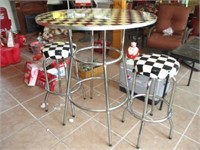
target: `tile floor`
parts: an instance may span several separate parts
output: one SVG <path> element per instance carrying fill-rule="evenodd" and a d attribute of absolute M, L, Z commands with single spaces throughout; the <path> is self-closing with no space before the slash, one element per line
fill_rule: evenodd
<path fill-rule="evenodd" d="M 62 125 L 63 110 L 64 104 L 64 98 L 57 96 L 50 96 L 49 101 L 49 111 L 45 112 L 40 106 L 43 101 L 45 94 L 45 90 L 37 86 L 33 87 L 29 87 L 23 82 L 24 68 L 25 62 L 28 60 L 32 60 L 32 54 L 29 52 L 27 47 L 21 48 L 21 62 L 17 64 L 2 68 L 0 80 L 1 84 L 0 89 L 1 90 L 0 97 L 0 149 L 5 150 L 63 150 L 77 150 L 81 149 L 86 150 L 94 149 L 99 150 L 111 149 L 116 150 L 129 150 L 136 149 L 136 142 L 140 121 L 139 121 L 127 113 L 125 123 L 120 122 L 124 107 L 119 109 L 112 111 L 112 132 L 113 146 L 109 148 L 107 134 L 106 117 L 105 113 L 95 113 L 83 111 L 79 109 L 76 109 L 76 116 L 73 123 L 68 121 L 71 117 L 70 112 L 67 116 L 67 122 L 65 126 Z M 174 114 L 173 118 L 174 122 L 174 135 L 172 140 L 167 139 L 169 128 L 168 122 L 159 124 L 146 124 L 143 133 L 141 145 L 141 149 L 148 150 L 161 150 L 159 149 L 170 150 L 174 149 L 181 150 L 200 150 L 200 72 L 194 72 L 190 87 L 186 86 L 188 79 L 190 70 L 182 64 L 180 71 L 176 78 L 178 82 L 177 89 L 175 96 L 174 110 Z M 81 93 L 73 94 L 73 99 L 78 102 L 83 106 L 98 107 L 104 106 L 104 93 L 102 80 L 94 83 L 94 99 L 89 99 L 89 87 L 87 83 L 85 85 L 87 93 L 87 99 L 83 101 Z M 125 94 L 119 90 L 117 82 L 109 82 L 110 90 L 110 95 L 112 106 L 124 98 Z M 118 80 L 119 78 L 119 64 L 113 64 L 109 69 L 109 77 Z M 26 36 L 29 42 L 34 41 L 36 36 L 34 34 L 30 34 Z M 74 41 L 78 43 L 78 40 L 83 34 L 74 33 Z M 141 108 L 142 101 L 138 101 L 133 105 L 137 109 Z M 87 45 L 87 43 L 79 43 L 79 46 Z M 88 57 L 86 55 L 82 57 Z"/>

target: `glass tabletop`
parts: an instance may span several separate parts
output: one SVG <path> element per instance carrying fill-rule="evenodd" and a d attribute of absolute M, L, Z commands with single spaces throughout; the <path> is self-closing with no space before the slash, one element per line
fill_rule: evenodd
<path fill-rule="evenodd" d="M 44 26 L 53 27 L 76 30 L 109 30 L 128 29 L 142 27 L 150 25 L 156 22 L 157 18 L 154 14 L 149 13 L 135 10 L 123 9 L 99 8 L 86 8 L 84 9 L 79 9 L 61 10 L 43 13 L 36 16 L 36 22 L 41 25 Z"/>
<path fill-rule="evenodd" d="M 199 37 L 195 37 L 195 38 L 179 47 L 172 51 L 171 53 L 181 58 L 196 62 L 198 62 L 199 64 L 200 60 L 200 39 Z"/>

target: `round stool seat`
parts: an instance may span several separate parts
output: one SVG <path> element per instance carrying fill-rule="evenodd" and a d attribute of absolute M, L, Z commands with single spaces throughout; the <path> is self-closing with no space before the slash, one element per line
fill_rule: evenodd
<path fill-rule="evenodd" d="M 134 67 L 136 72 L 142 75 L 144 75 L 151 78 L 156 79 L 165 79 L 168 75 L 170 78 L 176 76 L 180 67 L 180 64 L 176 59 L 166 55 L 162 54 L 145 54 L 138 56 L 134 61 Z"/>
<path fill-rule="evenodd" d="M 69 57 L 70 51 L 70 47 L 69 42 L 56 42 L 52 43 L 49 43 L 45 45 L 42 51 L 45 57 L 45 58 L 58 59 L 64 59 Z M 73 43 L 73 52 L 76 47 L 77 47 L 76 44 Z"/>

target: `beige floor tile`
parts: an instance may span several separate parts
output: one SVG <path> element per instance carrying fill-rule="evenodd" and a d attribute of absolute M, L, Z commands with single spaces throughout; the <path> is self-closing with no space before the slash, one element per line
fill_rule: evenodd
<path fill-rule="evenodd" d="M 0 115 L 1 121 L 0 139 L 2 139 L 10 135 L 14 132 L 18 131 L 25 127 L 34 121 L 34 118 L 24 109 L 20 106 L 18 106 L 5 112 Z"/>
<path fill-rule="evenodd" d="M 122 122 L 122 117 L 124 110 L 124 108 L 122 107 L 113 111 L 111 111 L 111 120 L 112 128 L 113 132 L 114 132 L 122 136 L 124 136 L 130 129 L 136 125 L 137 122 L 138 124 L 138 119 L 134 118 L 134 116 L 130 115 L 130 113 L 126 111 L 125 114 L 125 122 Z M 107 117 L 106 113 L 100 113 L 94 118 L 97 120 L 102 123 L 106 126 L 107 126 Z"/>
<path fill-rule="evenodd" d="M 143 129 L 143 130 L 141 138 L 141 143 L 140 148 L 144 150 L 152 150 L 159 149 L 157 150 L 163 149 L 168 150 L 172 150 L 173 148 L 176 144 L 180 137 L 180 135 L 176 133 L 173 134 L 173 138 L 171 140 L 168 138 L 169 134 L 169 129 L 159 124 L 146 123 Z M 137 142 L 137 140 L 140 124 L 139 124 L 127 135 L 126 139 L 127 139 L 136 146 Z"/>
<path fill-rule="evenodd" d="M 18 104 L 14 98 L 6 91 L 2 90 L 0 93 L 0 98 L 1 96 L 0 101 L 0 112 L 4 111 Z"/>
<path fill-rule="evenodd" d="M 195 95 L 188 92 L 182 90 L 178 88 L 177 88 L 174 99 L 175 99 L 174 102 L 174 104 L 182 107 L 195 113 L 200 105 L 200 96 Z"/>
<path fill-rule="evenodd" d="M 106 128 L 100 124 L 93 120 L 91 120 L 83 126 L 79 128 L 72 134 L 63 139 L 63 142 L 66 143 L 71 150 L 84 149 L 91 150 L 95 149 L 96 150 L 102 150 L 109 149 L 108 142 L 108 133 L 107 128 Z M 114 134 L 112 134 L 112 140 L 113 146 L 119 139 L 119 137 Z"/>
<path fill-rule="evenodd" d="M 186 133 L 184 134 L 187 136 L 191 138 L 200 143 L 200 127 L 199 129 L 200 125 L 200 116 L 196 115 L 194 119 L 190 125 Z"/>
<path fill-rule="evenodd" d="M 199 111 L 198 110 L 197 115 L 200 115 L 200 108 Z"/>
<path fill-rule="evenodd" d="M 200 148 L 200 143 L 195 142 L 188 138 L 184 137 L 183 138 L 180 142 L 176 150 L 199 150 Z"/>
<path fill-rule="evenodd" d="M 44 108 L 41 108 L 41 104 L 44 102 L 45 94 L 43 94 L 39 96 L 34 98 L 31 100 L 24 103 L 23 104 L 35 117 L 39 118 L 43 116 L 56 109 L 60 107 L 60 105 L 64 105 L 64 100 L 60 98 L 61 97 L 55 95 L 49 94 L 48 101 L 48 113 L 47 111 L 46 113 Z"/>
<path fill-rule="evenodd" d="M 63 116 L 64 112 L 63 107 L 62 105 L 61 107 L 48 115 L 42 118 L 41 120 L 50 131 L 54 133 L 57 137 L 61 139 L 62 138 L 66 136 L 71 132 L 80 126 L 90 118 L 86 115 L 86 114 L 82 112 L 77 109 L 76 110 L 76 116 L 77 117 L 73 118 L 73 122 L 70 122 L 69 119 L 72 119 L 71 110 L 70 111 L 69 109 L 70 113 L 67 113 L 66 122 L 65 127 L 63 124 Z"/>
<path fill-rule="evenodd" d="M 1 83 L 1 87 L 0 88 L 3 89 L 10 91 L 14 90 L 14 89 L 19 87 L 23 85 L 24 84 L 23 77 L 23 73 L 22 73 L 19 71 L 17 71 L 15 76 L 8 78 L 10 79 L 2 80 Z M 20 72 L 19 74 L 17 73 Z M 13 74 L 15 74 L 14 72 Z"/>
<path fill-rule="evenodd" d="M 192 114 L 192 113 L 185 110 L 181 108 L 174 106 L 173 116 L 172 120 L 173 119 L 174 126 L 174 130 L 179 132 L 182 133 L 184 132 L 192 118 L 194 114 Z M 165 122 L 162 123 L 166 125 L 169 127 L 169 121 L 165 121 Z M 166 111 L 164 111 L 165 113 L 163 114 L 166 114 Z M 166 110 L 166 108 L 163 109 Z"/>
<path fill-rule="evenodd" d="M 49 150 L 71 150 L 63 143 L 59 142 L 59 143 L 51 147 Z"/>
<path fill-rule="evenodd" d="M 136 150 L 136 149 L 135 145 L 131 145 L 131 144 L 124 140 L 123 140 L 112 149 L 114 150 Z"/>
<path fill-rule="evenodd" d="M 8 78 L 14 77 L 14 76 L 22 74 L 21 73 L 23 72 L 21 72 L 14 67 L 12 66 L 9 66 L 1 68 L 1 76 L 0 81 L 2 81 L 6 79 L 9 80 Z"/>
<path fill-rule="evenodd" d="M 35 150 L 37 149 L 46 150 L 51 146 L 57 142 L 58 142 L 56 138 L 41 125 L 40 123 L 36 122 L 27 127 L 22 129 L 20 132 L 18 132 L 12 136 L 3 141 L 0 142 L 0 149 L 10 150 L 14 150 L 19 149 L 17 150 L 30 149 Z"/>
<path fill-rule="evenodd" d="M 199 71 L 195 71 L 194 69 L 192 76 L 192 80 L 200 81 L 200 72 Z M 190 73 L 189 71 L 186 75 L 186 77 L 190 78 L 189 77 Z"/>
<path fill-rule="evenodd" d="M 106 105 L 105 96 L 103 94 L 99 93 L 99 90 L 98 92 L 95 90 L 93 90 L 93 97 L 91 100 L 90 95 L 90 94 L 89 90 L 86 94 L 86 99 L 83 99 L 82 96 L 77 97 L 73 98 L 72 96 L 73 101 L 81 107 L 84 108 L 91 110 L 97 109 L 95 110 L 100 110 L 104 109 L 104 111 L 106 107 L 105 103 Z M 110 103 L 113 103 L 114 102 L 111 98 L 110 101 Z"/>
<path fill-rule="evenodd" d="M 190 85 L 191 86 L 187 86 L 188 81 L 189 77 L 185 77 L 181 79 L 180 82 L 179 82 L 177 87 L 189 92 L 197 95 L 200 95 L 200 91 L 199 93 L 200 89 L 200 82 L 195 80 L 191 80 Z"/>
<path fill-rule="evenodd" d="M 113 81 L 110 80 L 108 83 L 109 93 L 109 97 L 115 100 L 115 99 L 119 99 L 118 98 L 124 95 L 124 92 L 121 92 L 119 89 L 119 82 Z M 96 90 L 101 93 L 104 94 L 105 94 L 104 85 L 103 84 L 99 85 L 101 86 L 95 87 L 95 91 Z"/>
<path fill-rule="evenodd" d="M 178 73 L 176 77 L 177 82 L 181 82 L 180 81 L 182 77 L 187 75 L 188 72 L 189 74 L 190 70 L 190 69 L 184 65 L 182 63 Z M 188 77 L 189 77 L 190 76 L 188 76 Z"/>
<path fill-rule="evenodd" d="M 32 98 L 38 96 L 43 93 L 45 92 L 45 90 L 38 86 L 33 86 L 35 87 L 27 86 L 24 82 L 22 86 L 11 91 L 10 92 L 19 102 L 23 102 Z"/>
<path fill-rule="evenodd" d="M 28 46 L 20 47 L 21 57 L 21 62 L 16 64 L 1 68 L 0 85 L 0 139 L 5 139 L 0 142 L 0 149 L 10 150 L 37 149 L 45 149 L 58 150 L 81 149 L 85 150 L 92 149 L 107 149 L 134 150 L 136 145 L 136 140 L 138 133 L 140 122 L 128 113 L 126 113 L 126 119 L 125 124 L 121 122 L 123 107 L 111 112 L 112 116 L 113 143 L 113 147 L 108 147 L 108 141 L 106 113 L 98 113 L 83 111 L 76 107 L 76 118 L 74 118 L 74 122 L 70 122 L 71 113 L 67 113 L 67 121 L 65 126 L 62 125 L 63 117 L 64 100 L 54 96 L 50 96 L 49 103 L 49 112 L 45 112 L 40 106 L 44 99 L 45 90 L 39 87 L 28 87 L 23 80 L 25 62 L 28 60 L 32 61 L 33 54 L 28 51 Z M 176 78 L 178 82 L 177 91 L 175 97 L 174 115 L 173 117 L 175 128 L 174 137 L 171 141 L 168 138 L 169 129 L 167 128 L 169 124 L 167 120 L 164 124 L 145 124 L 144 133 L 142 137 L 141 149 L 148 150 L 162 149 L 167 150 L 171 150 L 175 148 L 180 137 L 179 133 L 183 134 L 193 117 L 194 113 L 198 113 L 192 122 L 183 138 L 178 145 L 177 149 L 199 149 L 199 132 L 200 102 L 199 98 L 200 84 L 200 72 L 194 71 L 190 87 L 186 86 L 189 78 L 190 69 L 181 63 L 181 68 Z M 94 81 L 94 99 L 90 99 L 89 90 L 89 82 L 83 84 L 87 93 L 87 99 L 83 101 L 81 89 L 73 95 L 74 100 L 82 106 L 96 108 L 105 108 L 104 89 L 103 80 Z M 110 88 L 111 103 L 121 102 L 126 95 L 119 90 L 119 83 L 110 81 L 109 80 Z M 90 46 L 90 42 L 80 42 L 79 40 L 84 36 L 85 32 L 73 32 L 73 42 L 77 44 L 78 48 Z M 119 79 L 119 62 L 108 66 L 108 74 L 110 78 L 114 78 L 117 82 Z M 142 110 L 144 102 L 140 101 L 135 101 L 132 108 L 137 111 Z M 27 42 L 30 43 L 36 40 L 38 33 L 32 33 L 27 35 Z M 88 60 L 90 53 L 90 49 L 80 54 L 81 59 Z M 144 47 L 140 52 L 150 53 L 153 52 L 159 53 L 161 52 Z M 156 109 L 153 117 L 159 117 L 167 113 Z M 57 41 L 65 41 L 67 36 L 59 36 L 54 38 Z M 102 62 L 102 54 L 95 52 L 95 58 Z M 125 51 L 132 41 L 126 37 Z M 108 36 L 108 41 L 112 41 L 112 32 L 107 32 Z M 36 122 L 34 124 L 35 118 L 29 114 L 29 112 L 39 119 L 40 123 Z M 14 98 L 16 98 L 27 110 L 23 109 Z M 66 89 L 66 83 L 62 81 L 62 87 Z M 108 53 L 107 60 L 113 60 Z M 125 140 L 118 136 L 116 135 L 125 136 Z M 98 38 L 95 32 L 95 40 Z M 162 110 L 166 110 L 165 105 Z M 73 84 L 76 80 L 72 79 Z M 7 95 L 8 91 L 11 95 Z M 92 120 L 87 120 L 93 118 Z M 63 140 L 63 142 L 58 140 Z"/>

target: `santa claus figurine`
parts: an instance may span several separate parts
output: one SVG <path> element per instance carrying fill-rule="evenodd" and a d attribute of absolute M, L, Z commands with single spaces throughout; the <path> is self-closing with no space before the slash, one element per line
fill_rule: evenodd
<path fill-rule="evenodd" d="M 140 53 L 139 54 L 139 49 L 136 45 L 136 42 L 131 42 L 131 45 L 128 49 L 127 53 L 127 57 L 130 59 L 135 59 Z"/>

